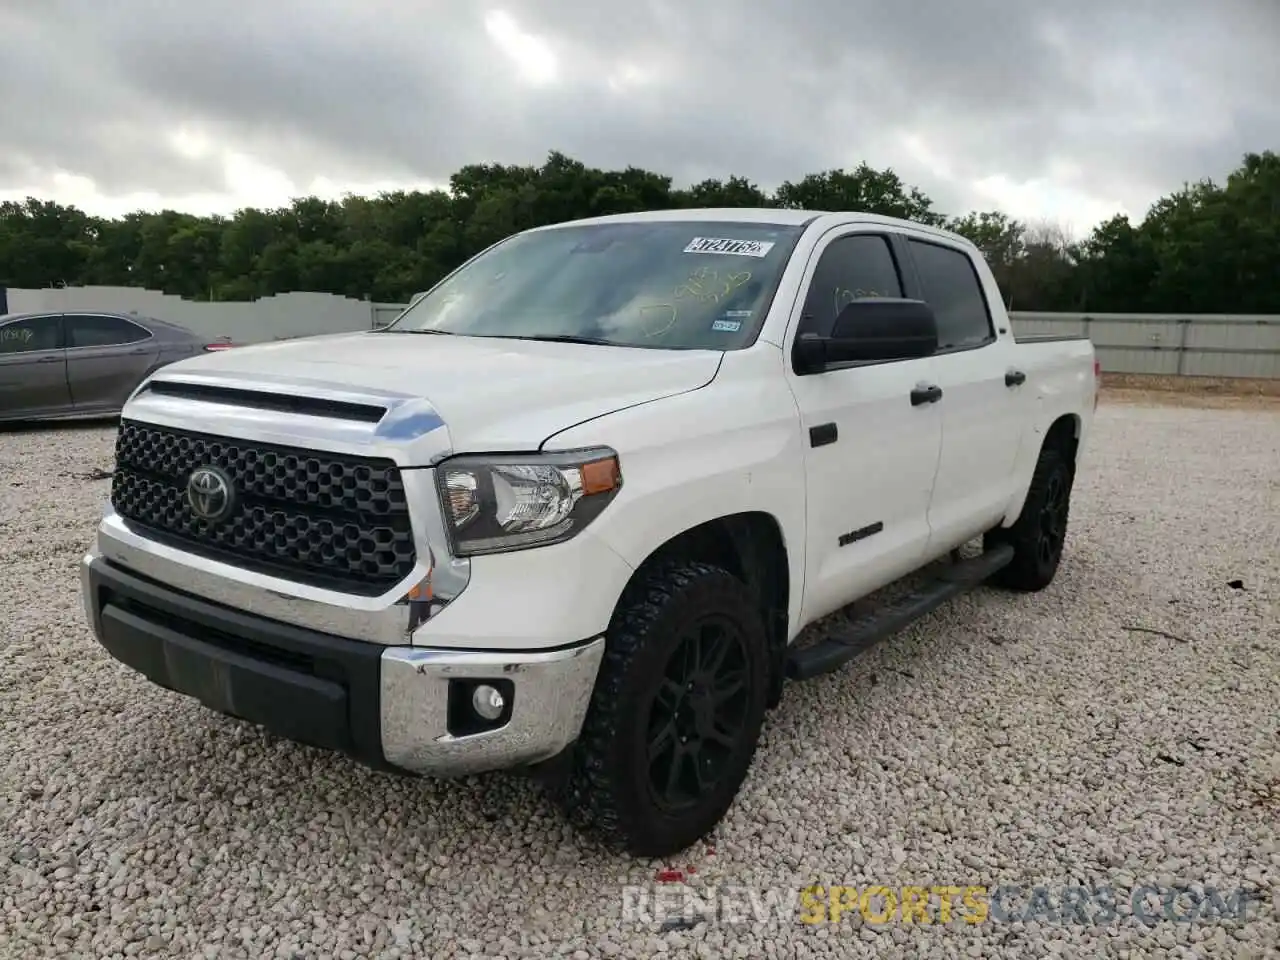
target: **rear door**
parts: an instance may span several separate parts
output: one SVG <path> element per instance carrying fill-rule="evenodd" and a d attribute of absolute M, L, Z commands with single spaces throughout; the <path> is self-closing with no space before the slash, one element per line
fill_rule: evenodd
<path fill-rule="evenodd" d="M 0 321 L 0 418 L 34 417 L 66 412 L 71 408 L 60 314 L 50 314 Z"/>
<path fill-rule="evenodd" d="M 990 528 L 1002 519 L 1014 486 L 1014 468 L 1026 414 L 1027 395 L 1011 365 L 1014 344 L 1007 328 L 997 331 L 989 298 L 1000 298 L 993 279 L 989 290 L 984 282 L 990 271 L 980 270 L 972 250 L 940 239 L 910 237 L 907 242 L 921 299 L 930 304 L 938 320 L 939 349 L 934 358 L 935 375 L 944 395 L 937 405 L 942 415 L 943 441 L 929 514 L 932 537 L 928 553 L 934 557 Z"/>
<path fill-rule="evenodd" d="M 126 399 L 151 368 L 159 354 L 159 344 L 148 329 L 124 317 L 84 313 L 65 315 L 67 376 L 73 401 L 77 412 L 114 411 L 122 407 Z"/>

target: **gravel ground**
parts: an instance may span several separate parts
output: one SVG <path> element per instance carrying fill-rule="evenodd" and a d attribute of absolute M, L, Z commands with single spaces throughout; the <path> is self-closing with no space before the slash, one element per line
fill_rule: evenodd
<path fill-rule="evenodd" d="M 531 784 L 499 776 L 448 783 L 388 778 L 274 738 L 150 685 L 99 651 L 82 622 L 76 567 L 108 487 L 91 472 L 110 466 L 112 430 L 100 427 L 0 434 L 0 758 L 0 955 L 7 957 L 575 956 L 1266 957 L 1280 948 L 1280 413 L 1103 405 L 1077 490 L 1067 556 L 1056 584 L 1034 597 L 984 590 L 965 597 L 836 674 L 790 690 L 771 720 L 747 786 L 713 843 L 667 865 L 608 855 L 562 825 Z M 1049 900 L 1009 900 L 982 923 L 950 922 L 872 924 L 855 908 L 834 925 L 769 919 L 767 898 L 808 885 L 1045 887 Z M 1146 925 L 1128 913 L 1133 891 L 1146 884 L 1187 884 L 1205 900 L 1196 923 L 1165 920 L 1157 903 Z M 1120 915 L 1099 917 L 1100 904 L 1055 920 L 1064 886 L 1111 887 Z M 719 920 L 678 924 L 685 889 L 733 896 Z M 1244 923 L 1211 913 L 1243 888 L 1251 895 Z M 623 913 L 625 903 L 650 905 L 652 923 Z M 661 869 L 680 869 L 688 884 L 662 882 Z"/>

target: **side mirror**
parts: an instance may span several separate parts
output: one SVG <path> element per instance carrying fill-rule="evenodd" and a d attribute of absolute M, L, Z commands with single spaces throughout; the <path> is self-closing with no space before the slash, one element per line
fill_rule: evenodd
<path fill-rule="evenodd" d="M 864 298 L 849 302 L 836 318 L 829 339 L 807 333 L 796 340 L 795 351 L 797 373 L 819 373 L 832 363 L 904 360 L 928 356 L 936 352 L 938 342 L 936 318 L 930 306 L 923 301 L 894 298 Z"/>

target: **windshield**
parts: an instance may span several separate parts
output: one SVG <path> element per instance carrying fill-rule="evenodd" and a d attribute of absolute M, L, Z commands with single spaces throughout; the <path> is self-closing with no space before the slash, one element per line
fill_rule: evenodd
<path fill-rule="evenodd" d="M 382 332 L 390 333 L 429 332 L 485 337 L 587 340 L 617 345 L 670 349 L 735 349 L 752 342 L 803 227 L 741 222 L 658 221 L 593 224 L 561 227 L 517 235 L 476 258 L 429 292 Z"/>

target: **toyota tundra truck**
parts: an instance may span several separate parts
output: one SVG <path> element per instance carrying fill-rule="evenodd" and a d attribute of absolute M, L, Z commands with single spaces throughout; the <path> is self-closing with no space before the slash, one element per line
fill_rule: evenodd
<path fill-rule="evenodd" d="M 131 395 L 120 419 L 109 502 L 81 568 L 84 606 L 96 640 L 116 659 L 159 685 L 273 732 L 389 772 L 448 777 L 505 769 L 543 776 L 571 820 L 632 855 L 667 856 L 706 836 L 723 818 L 746 778 L 766 714 L 779 703 L 786 683 L 828 674 L 877 641 L 980 583 L 1031 592 L 1050 586 L 1062 558 L 1073 481 L 1096 408 L 1098 367 L 1087 338 L 1015 338 L 995 280 L 978 248 L 954 233 L 884 216 L 775 209 L 645 211 L 520 231 L 470 258 L 382 329 L 250 346 L 183 360 L 157 371 Z M 833 613 L 906 578 L 900 597 L 846 619 Z M 805 626 L 840 620 L 817 638 Z"/>

